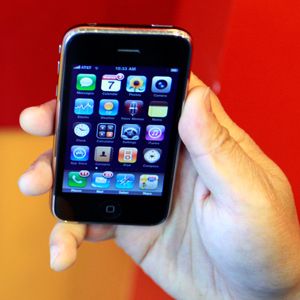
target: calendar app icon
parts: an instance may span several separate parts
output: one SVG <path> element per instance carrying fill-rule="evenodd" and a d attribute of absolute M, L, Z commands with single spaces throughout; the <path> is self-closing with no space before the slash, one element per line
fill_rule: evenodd
<path fill-rule="evenodd" d="M 101 85 L 101 89 L 102 91 L 113 92 L 117 92 L 121 89 L 121 85 L 122 81 L 124 78 L 124 74 L 120 73 L 116 74 L 104 74 L 102 77 Z"/>

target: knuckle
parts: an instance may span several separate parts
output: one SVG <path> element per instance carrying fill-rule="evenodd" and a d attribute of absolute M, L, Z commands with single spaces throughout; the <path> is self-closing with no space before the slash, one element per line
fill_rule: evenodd
<path fill-rule="evenodd" d="M 211 139 L 208 145 L 207 153 L 213 154 L 211 153 L 226 152 L 233 152 L 236 148 L 238 144 L 237 144 L 231 136 L 229 132 L 225 127 L 221 126 L 216 126 L 214 134 L 212 135 L 210 139 Z"/>

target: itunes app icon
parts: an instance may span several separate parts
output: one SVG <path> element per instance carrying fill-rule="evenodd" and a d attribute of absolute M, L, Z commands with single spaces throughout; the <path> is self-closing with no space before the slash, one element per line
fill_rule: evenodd
<path fill-rule="evenodd" d="M 145 135 L 146 140 L 151 141 L 162 141 L 164 140 L 165 126 L 161 125 L 148 125 L 146 128 L 146 137 Z"/>

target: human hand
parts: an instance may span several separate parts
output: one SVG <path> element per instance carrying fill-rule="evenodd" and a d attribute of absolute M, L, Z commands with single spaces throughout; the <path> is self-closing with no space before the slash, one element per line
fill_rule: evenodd
<path fill-rule="evenodd" d="M 293 299 L 300 283 L 300 248 L 299 227 L 290 186 L 284 174 L 259 148 L 249 136 L 234 123 L 225 112 L 216 96 L 198 79 L 192 75 L 190 83 L 190 90 L 179 125 L 180 135 L 186 148 L 182 147 L 179 161 L 171 214 L 165 223 L 151 227 L 76 224 L 59 222 L 53 230 L 50 238 L 51 266 L 54 270 L 61 271 L 68 267 L 75 261 L 77 249 L 84 239 L 91 241 L 99 241 L 112 238 L 167 292 L 178 299 Z M 24 194 L 35 195 L 47 192 L 52 187 L 51 152 L 49 151 L 40 157 L 20 179 L 19 184 Z M 29 108 L 23 111 L 20 118 L 21 125 L 24 130 L 35 135 L 49 135 L 53 133 L 56 101 L 50 101 L 38 107 Z"/>

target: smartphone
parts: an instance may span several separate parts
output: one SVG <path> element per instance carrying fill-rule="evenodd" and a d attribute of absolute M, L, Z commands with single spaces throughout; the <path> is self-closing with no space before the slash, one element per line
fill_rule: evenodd
<path fill-rule="evenodd" d="M 54 169 L 55 179 L 51 198 L 53 215 L 62 220 L 89 223 L 105 223 L 143 225 L 155 225 L 167 219 L 171 201 L 179 146 L 177 126 L 187 89 L 191 52 L 191 37 L 184 30 L 167 26 L 129 26 L 97 25 L 77 26 L 67 32 L 60 47 L 59 78 L 57 93 L 58 105 L 54 151 Z"/>

